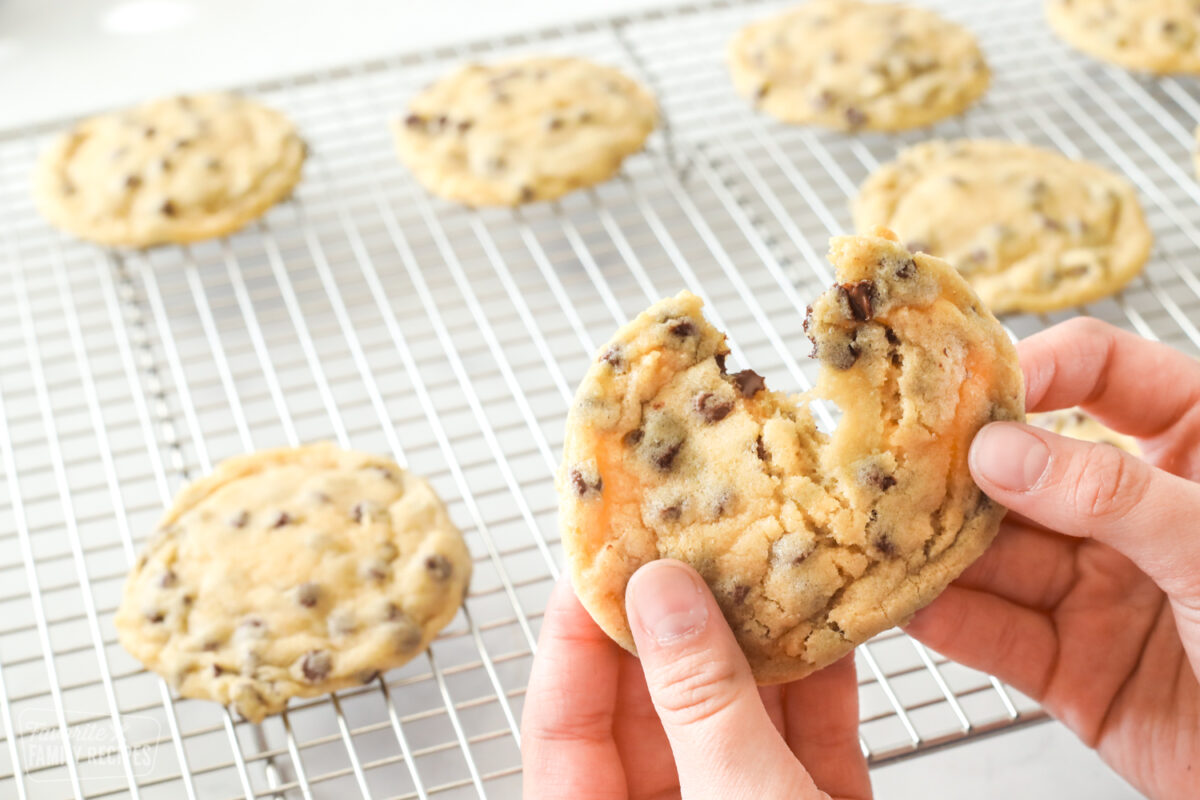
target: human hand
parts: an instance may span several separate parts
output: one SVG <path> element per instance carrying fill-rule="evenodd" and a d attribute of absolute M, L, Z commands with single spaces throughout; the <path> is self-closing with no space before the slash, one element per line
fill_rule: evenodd
<path fill-rule="evenodd" d="M 995 423 L 983 429 L 973 443 L 969 459 L 975 481 L 991 497 L 1012 510 L 992 548 L 907 626 L 907 632 L 954 660 L 993 673 L 1042 704 L 1139 790 L 1156 799 L 1200 797 L 1200 472 L 1200 364 L 1177 352 L 1094 320 L 1078 318 L 1031 337 L 1018 345 L 1030 410 L 1050 410 L 1079 405 L 1115 430 L 1140 438 L 1144 462 L 1111 446 L 1080 442 L 1017 423 Z"/>
<path fill-rule="evenodd" d="M 641 661 L 610 640 L 583 609 L 566 579 L 555 588 L 546 609 L 527 694 L 521 727 L 525 798 L 541 800 L 663 800 L 667 798 L 737 800 L 866 800 L 871 797 L 869 778 L 858 738 L 858 696 L 852 655 L 804 680 L 778 686 L 756 688 L 748 665 L 709 590 L 694 570 L 677 561 L 661 560 L 643 566 L 627 585 L 626 604 Z"/>

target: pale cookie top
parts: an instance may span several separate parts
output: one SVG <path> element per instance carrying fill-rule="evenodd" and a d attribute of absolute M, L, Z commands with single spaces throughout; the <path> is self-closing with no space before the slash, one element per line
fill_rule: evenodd
<path fill-rule="evenodd" d="M 1090 55 L 1128 68 L 1159 73 L 1200 73 L 1200 7 L 1192 0 L 1047 0 L 1046 14 L 1051 27 L 1069 44 Z"/>
<path fill-rule="evenodd" d="M 1110 444 L 1134 455 L 1141 456 L 1141 450 L 1135 438 L 1112 430 L 1079 408 L 1072 408 L 1054 411 L 1030 414 L 1028 422 L 1061 435 L 1092 442 Z"/>
<path fill-rule="evenodd" d="M 795 679 L 832 662 L 866 639 L 911 617 L 987 547 L 1004 512 L 975 487 L 966 464 L 968 445 L 978 429 L 991 420 L 1023 418 L 1023 387 L 1014 349 L 1004 331 L 951 266 L 930 256 L 912 254 L 882 235 L 834 238 L 830 254 L 839 282 L 813 302 L 807 328 L 822 366 L 814 396 L 791 397 L 768 390 L 757 372 L 728 369 L 726 338 L 703 318 L 700 300 L 686 292 L 655 304 L 617 332 L 589 368 L 570 411 L 558 484 L 562 536 L 575 590 L 597 623 L 625 648 L 634 649 L 623 602 L 626 583 L 640 565 L 667 556 L 691 563 L 708 582 L 761 684 Z M 809 401 L 817 397 L 836 404 L 843 416 L 829 436 L 816 427 Z"/>
<path fill-rule="evenodd" d="M 766 112 L 786 122 L 818 124 L 837 129 L 899 130 L 928 125 L 945 117 L 961 113 L 987 90 L 991 74 L 972 33 L 928 10 L 894 4 L 860 2 L 856 0 L 812 0 L 791 11 L 747 26 L 734 37 L 727 51 L 734 86 Z"/>
<path fill-rule="evenodd" d="M 625 157 L 640 150 L 659 121 L 654 98 L 642 86 L 617 70 L 576 58 L 536 57 L 491 65 L 469 64 L 429 86 L 412 99 L 408 115 L 394 124 L 399 157 L 414 173 L 420 182 L 435 194 L 471 205 L 508 205 L 554 199 L 573 190 L 603 181 L 615 174 Z"/>
<path fill-rule="evenodd" d="M 291 696 L 309 697 L 365 682 L 419 654 L 456 613 L 466 591 L 472 565 L 464 540 L 430 486 L 388 459 L 321 445 L 264 451 L 226 460 L 212 474 L 183 489 L 129 576 L 115 621 L 121 644 L 147 667 L 164 676 L 183 697 L 210 699 L 230 705 L 251 721 L 282 710 Z"/>
<path fill-rule="evenodd" d="M 278 112 L 232 94 L 205 94 L 161 99 L 130 109 L 85 119 L 60 136 L 41 157 L 34 180 L 39 209 L 52 223 L 80 237 L 104 244 L 138 246 L 192 241 L 224 235 L 239 228 L 288 195 L 299 178 L 306 149 L 291 122 Z"/>
<path fill-rule="evenodd" d="M 856 228 L 864 230 L 880 224 L 895 230 L 908 247 L 944 258 L 959 269 L 994 313 L 1055 310 L 1086 303 L 1118 291 L 1140 272 L 1151 252 L 1152 238 L 1133 186 L 1123 178 L 1089 162 L 1073 161 L 1055 152 L 1015 143 L 984 140 L 930 141 L 903 150 L 895 161 L 878 168 L 863 185 L 853 208 Z"/>

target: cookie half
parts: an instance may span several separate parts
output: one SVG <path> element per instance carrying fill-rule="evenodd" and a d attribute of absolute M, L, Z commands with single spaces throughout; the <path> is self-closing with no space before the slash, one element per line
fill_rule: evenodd
<path fill-rule="evenodd" d="M 368 682 L 415 657 L 455 615 L 464 598 L 473 565 L 462 537 L 430 485 L 387 459 L 321 445 L 263 451 L 226 460 L 211 475 L 188 486 L 178 496 L 127 579 L 115 622 L 121 644 L 148 668 L 164 676 L 183 697 L 209 699 L 231 706 L 252 722 L 283 710 L 290 697 L 309 697 Z"/>
<path fill-rule="evenodd" d="M 853 206 L 854 225 L 862 231 L 880 225 L 893 229 L 910 248 L 938 256 L 956 266 L 994 313 L 1051 311 L 1090 302 L 1116 292 L 1140 273 L 1151 252 L 1152 237 L 1133 186 L 1124 178 L 1088 162 L 1070 160 L 1056 152 L 1010 142 L 987 140 L 929 141 L 901 151 L 896 160 L 879 168 L 865 181 Z"/>
<path fill-rule="evenodd" d="M 1078 408 L 1072 408 L 1048 412 L 1029 414 L 1029 423 L 1061 435 L 1090 442 L 1109 444 L 1137 456 L 1141 456 L 1141 450 L 1135 438 L 1117 432 L 1104 425 L 1090 415 Z"/>
<path fill-rule="evenodd" d="M 412 99 L 407 115 L 393 125 L 399 157 L 427 189 L 440 196 L 474 206 L 509 205 L 554 199 L 571 191 L 607 180 L 615 174 L 626 157 L 640 150 L 659 120 L 653 96 L 635 81 L 615 69 L 576 58 L 537 57 L 490 65 L 470 64 L 426 88 Z"/>
<path fill-rule="evenodd" d="M 183 243 L 225 235 L 240 228 L 289 194 L 299 179 L 306 150 L 292 123 L 279 112 L 233 94 L 202 94 L 157 100 L 132 109 L 88 118 L 63 134 L 42 154 L 35 173 L 35 193 L 39 210 L 55 225 L 79 237 L 103 244 L 142 247 L 165 243 Z"/>
<path fill-rule="evenodd" d="M 624 608 L 625 585 L 641 564 L 668 556 L 694 565 L 710 586 L 761 684 L 794 680 L 836 660 L 870 637 L 905 620 L 934 597 L 989 545 L 1004 511 L 974 485 L 966 464 L 969 442 L 990 420 L 1023 419 L 1023 388 L 1014 348 L 1003 330 L 953 268 L 932 256 L 910 254 L 885 230 L 876 235 L 834 238 L 830 255 L 839 281 L 812 304 L 807 329 L 822 367 L 814 395 L 792 397 L 767 389 L 764 378 L 751 370 L 730 371 L 725 336 L 703 318 L 700 299 L 686 293 L 659 302 L 617 332 L 589 368 L 570 411 L 558 484 L 563 541 L 576 593 L 598 624 L 626 649 L 634 647 Z M 843 415 L 831 435 L 818 430 L 811 404 L 817 398 L 835 404 Z"/>
<path fill-rule="evenodd" d="M 991 73 L 972 33 L 930 11 L 904 5 L 843 0 L 813 0 L 785 14 L 751 24 L 739 32 L 730 43 L 727 56 L 735 88 L 764 111 L 785 122 L 820 125 L 841 130 L 867 129 L 893 131 L 929 125 L 940 119 L 963 112 L 987 90 Z"/>
<path fill-rule="evenodd" d="M 1064 41 L 1081 51 L 1097 58 L 1131 69 L 1163 74 L 1200 72 L 1200 15 L 1195 4 L 1187 0 L 1047 0 L 1045 10 L 1049 25 Z"/>

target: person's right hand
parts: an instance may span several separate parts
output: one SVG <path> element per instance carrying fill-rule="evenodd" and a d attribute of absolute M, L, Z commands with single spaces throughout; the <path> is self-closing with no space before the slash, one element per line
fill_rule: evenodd
<path fill-rule="evenodd" d="M 1107 445 L 1081 442 L 1018 423 L 992 423 L 974 440 L 969 459 L 974 479 L 989 496 L 1012 510 L 992 548 L 907 627 L 908 632 L 950 658 L 994 674 L 1036 700 L 1092 747 L 1120 774 L 1152 798 L 1200 799 L 1200 395 L 1200 364 L 1178 352 L 1090 319 L 1072 320 L 1021 342 L 1019 349 L 1030 411 L 1080 406 L 1116 430 L 1139 438 L 1145 461 Z"/>

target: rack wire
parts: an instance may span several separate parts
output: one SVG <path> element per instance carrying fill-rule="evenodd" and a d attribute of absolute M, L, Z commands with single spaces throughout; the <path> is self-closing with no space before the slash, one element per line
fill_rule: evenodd
<path fill-rule="evenodd" d="M 1008 317 L 1012 331 L 1023 336 L 1076 313 L 1090 314 L 1198 354 L 1200 191 L 1191 168 L 1192 127 L 1200 116 L 1200 96 L 1191 81 L 1140 78 L 1068 51 L 1042 25 L 1038 0 L 933 4 L 979 33 L 996 77 L 980 107 L 923 133 L 849 136 L 777 124 L 754 113 L 730 88 L 720 56 L 737 26 L 782 7 L 776 2 L 693 4 L 364 63 L 242 88 L 290 114 L 309 141 L 311 154 L 295 196 L 244 231 L 220 241 L 121 254 L 76 242 L 50 229 L 32 209 L 27 180 L 36 153 L 62 123 L 0 133 L 0 283 L 7 312 L 0 323 L 0 796 L 159 797 L 511 797 L 519 793 L 519 715 L 543 605 L 561 565 L 552 477 L 571 393 L 597 344 L 650 301 L 686 286 L 705 298 L 714 321 L 730 333 L 737 358 L 768 374 L 777 388 L 803 389 L 812 377 L 801 328 L 804 305 L 832 278 L 822 256 L 827 236 L 849 230 L 848 199 L 872 167 L 924 136 L 991 136 L 1029 141 L 1109 165 L 1136 182 L 1158 241 L 1146 273 L 1123 293 L 1072 312 Z M 477 571 L 465 608 L 424 657 L 382 676 L 376 684 L 292 704 L 287 713 L 255 727 L 211 703 L 181 699 L 120 649 L 111 623 L 125 571 L 176 488 L 225 457 L 245 450 L 318 439 L 391 454 L 431 479 L 468 537 Z M 555 202 L 511 210 L 470 210 L 430 198 L 395 161 L 387 125 L 416 89 L 460 61 L 545 51 L 574 53 L 623 67 L 656 89 L 669 124 L 613 181 Z M 875 764 L 1043 719 L 1036 704 L 990 677 L 951 663 L 893 630 L 859 649 L 863 747 Z"/>

